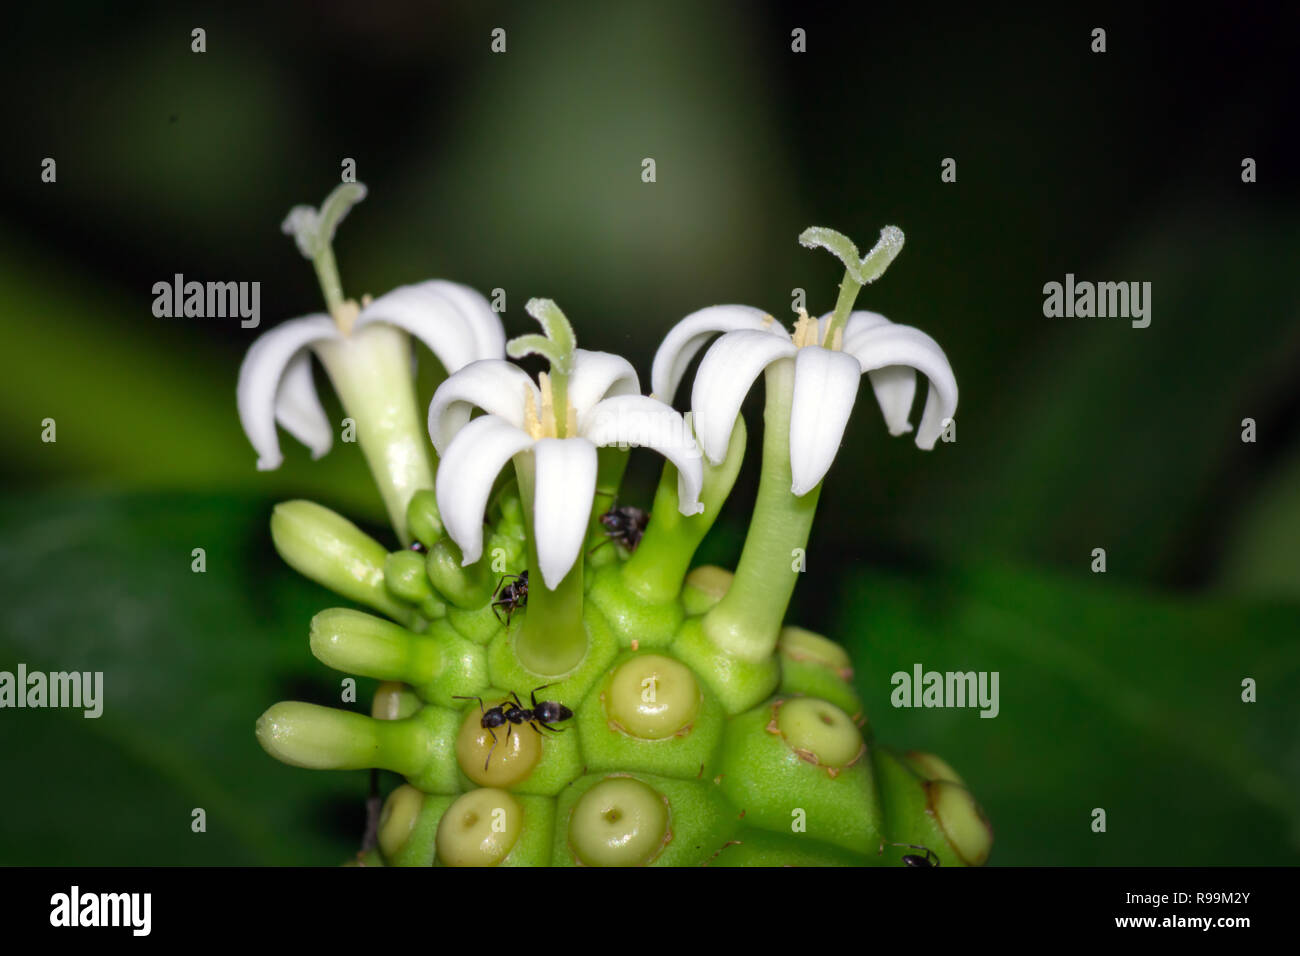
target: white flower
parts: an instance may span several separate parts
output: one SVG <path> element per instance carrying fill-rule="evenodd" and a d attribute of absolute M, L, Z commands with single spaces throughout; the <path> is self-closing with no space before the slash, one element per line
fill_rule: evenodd
<path fill-rule="evenodd" d="M 495 477 L 513 457 L 531 451 L 533 481 L 532 530 L 544 585 L 554 591 L 581 554 L 594 501 L 598 446 L 644 445 L 657 451 L 678 468 L 681 513 L 697 514 L 704 473 L 698 449 L 682 416 L 660 401 L 641 395 L 636 372 L 626 360 L 613 354 L 576 349 L 572 354 L 572 369 L 565 384 L 565 420 L 562 435 L 556 419 L 551 378 L 543 372 L 538 387 L 522 369 L 503 360 L 473 362 L 447 379 L 435 393 L 429 412 L 429 434 L 442 459 L 436 479 L 437 501 L 448 535 L 461 547 L 465 566 L 478 560 L 482 555 L 484 514 Z M 469 420 L 474 406 L 488 413 Z"/>
<path fill-rule="evenodd" d="M 364 306 L 343 331 L 333 317 L 322 312 L 287 321 L 259 337 L 250 348 L 240 369 L 237 391 L 240 420 L 258 456 L 258 470 L 277 469 L 283 460 L 276 430 L 276 421 L 311 450 L 316 459 L 332 448 L 333 432 L 318 398 L 311 375 L 309 350 L 317 352 L 340 393 L 352 386 L 365 394 L 403 387 L 402 381 L 340 382 L 354 369 L 371 368 L 377 376 L 395 373 L 410 381 L 409 365 L 402 365 L 405 337 L 384 326 L 409 332 L 431 349 L 450 374 L 479 359 L 504 357 L 505 339 L 501 321 L 481 294 L 466 286 L 437 279 L 398 288 Z"/>
<path fill-rule="evenodd" d="M 896 436 L 912 430 L 908 418 L 916 389 L 918 371 L 931 381 L 915 444 L 931 450 L 957 406 L 957 385 L 943 350 L 927 334 L 867 311 L 853 311 L 833 343 L 823 342 L 831 314 L 815 322 L 804 314 L 792 336 L 768 314 L 746 306 L 727 305 L 708 308 L 692 313 L 670 330 L 655 357 L 652 373 L 653 394 L 670 403 L 691 359 L 714 333 L 724 333 L 710 348 L 698 368 L 691 400 L 694 425 L 704 453 L 713 464 L 723 460 L 740 407 L 757 376 L 775 361 L 794 359 L 794 381 L 790 412 L 789 440 L 793 495 L 802 496 L 820 484 L 835 457 L 856 397 L 860 375 L 868 374 L 890 433 Z"/>

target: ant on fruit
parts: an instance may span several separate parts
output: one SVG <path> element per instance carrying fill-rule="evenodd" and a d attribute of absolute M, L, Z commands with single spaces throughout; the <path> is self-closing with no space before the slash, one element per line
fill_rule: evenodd
<path fill-rule="evenodd" d="M 520 575 L 504 575 L 493 594 L 495 599 L 490 606 L 499 621 L 508 628 L 512 616 L 515 611 L 526 606 L 528 591 L 528 571 L 524 570 Z M 506 613 L 504 621 L 498 608 L 504 608 Z"/>
<path fill-rule="evenodd" d="M 923 867 L 928 868 L 940 866 L 939 859 L 933 851 L 923 846 L 899 843 L 894 843 L 889 845 L 925 851 L 923 857 L 915 854 L 905 854 L 902 858 L 904 865 L 911 867 Z"/>
<path fill-rule="evenodd" d="M 452 699 L 476 700 L 479 704 L 482 715 L 480 722 L 481 727 L 488 730 L 493 740 L 484 765 L 486 771 L 497 742 L 494 729 L 503 725 L 507 726 L 507 741 L 514 726 L 526 723 L 542 737 L 542 728 L 557 733 L 562 733 L 563 729 L 549 725 L 573 718 L 573 712 L 563 704 L 552 701 L 537 702 L 536 692 L 554 685 L 549 684 L 536 687 L 530 694 L 532 708 L 525 708 L 516 692 L 510 691 L 513 702 L 508 700 L 491 708 L 485 708 L 481 696 L 456 696 Z"/>
<path fill-rule="evenodd" d="M 614 506 L 600 516 L 599 521 L 606 531 L 607 539 L 595 548 L 593 552 L 611 541 L 620 544 L 630 552 L 635 552 L 645 532 L 650 515 L 642 509 L 632 506 Z"/>

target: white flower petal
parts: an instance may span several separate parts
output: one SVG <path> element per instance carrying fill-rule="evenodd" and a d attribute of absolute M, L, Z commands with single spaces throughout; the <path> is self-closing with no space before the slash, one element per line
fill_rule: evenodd
<path fill-rule="evenodd" d="M 506 336 L 500 317 L 492 308 L 487 298 L 472 287 L 444 280 L 430 280 L 420 284 L 422 287 L 443 295 L 458 308 L 464 320 L 473 333 L 478 346 L 477 359 L 493 358 L 505 359 Z"/>
<path fill-rule="evenodd" d="M 583 549 L 594 500 L 597 466 L 597 448 L 585 438 L 547 439 L 538 440 L 533 447 L 534 461 L 534 483 L 533 528 L 542 579 L 547 589 L 555 590 L 578 559 Z"/>
<path fill-rule="evenodd" d="M 890 434 L 896 438 L 913 430 L 909 416 L 914 400 L 917 382 L 916 371 L 906 366 L 897 365 L 868 371 L 875 396 Z"/>
<path fill-rule="evenodd" d="M 472 421 L 460 430 L 448 446 L 437 473 L 435 485 L 437 504 L 448 535 L 462 549 L 463 565 L 474 564 L 482 555 L 484 517 L 489 495 L 496 477 L 513 456 L 534 443 L 528 434 L 502 418 L 486 415 Z"/>
<path fill-rule="evenodd" d="M 703 478 L 703 464 L 699 449 L 684 418 L 670 406 L 653 398 L 637 395 L 625 395 L 605 399 L 592 409 L 582 435 L 597 446 L 619 445 L 647 447 L 659 452 L 677 468 L 679 475 L 679 509 L 685 516 L 700 513 L 704 507 L 699 501 Z"/>
<path fill-rule="evenodd" d="M 504 344 L 491 355 L 480 340 L 485 334 L 481 327 L 487 322 L 495 323 L 499 329 L 500 322 L 489 309 L 489 319 L 477 313 L 467 313 L 460 303 L 430 282 L 402 286 L 372 301 L 358 316 L 354 328 L 358 329 L 374 322 L 387 323 L 409 332 L 430 349 L 450 374 L 477 360 L 491 357 L 504 358 Z"/>
<path fill-rule="evenodd" d="M 946 420 L 952 417 L 957 406 L 958 392 L 954 374 L 943 351 L 931 337 L 917 329 L 903 325 L 892 324 L 865 332 L 845 344 L 845 351 L 857 358 L 863 371 L 868 372 L 893 366 L 907 366 L 925 375 L 930 383 L 925 407 L 915 441 L 918 447 L 929 451 L 942 433 Z M 887 421 L 891 413 L 881 402 Z M 897 423 L 890 423 L 892 433 Z"/>
<path fill-rule="evenodd" d="M 695 430 L 705 455 L 715 465 L 725 458 L 735 421 L 745 397 L 760 373 L 772 362 L 792 356 L 798 351 L 789 339 L 766 331 L 742 330 L 726 333 L 710 347 L 701 363 L 694 382 L 691 405 Z"/>
<path fill-rule="evenodd" d="M 428 413 L 428 432 L 440 457 L 459 430 L 469 421 L 474 406 L 508 421 L 517 428 L 524 428 L 525 392 L 532 390 L 536 407 L 540 408 L 540 396 L 537 387 L 522 369 L 502 359 L 485 359 L 471 363 L 453 374 L 441 384 L 435 392 Z"/>
<path fill-rule="evenodd" d="M 275 415 L 280 424 L 296 438 L 311 449 L 313 459 L 319 459 L 332 448 L 333 432 L 318 396 L 312 376 L 311 353 L 305 349 L 299 351 L 289 362 L 280 381 L 275 404 Z"/>
<path fill-rule="evenodd" d="M 896 437 L 911 431 L 912 427 L 908 419 L 916 391 L 916 371 L 904 366 L 891 366 L 867 372 L 890 434 Z M 843 350 L 851 354 L 864 335 L 876 329 L 893 325 L 891 321 L 879 313 L 861 310 L 852 312 L 846 324 L 843 339 Z M 832 313 L 828 313 L 819 319 L 819 329 L 823 333 Z"/>
<path fill-rule="evenodd" d="M 845 344 L 865 333 L 881 327 L 892 325 L 891 320 L 878 313 L 862 310 L 850 312 L 849 318 L 845 325 L 843 336 L 843 340 Z M 825 325 L 833 313 L 828 313 L 819 320 L 820 329 L 824 331 Z"/>
<path fill-rule="evenodd" d="M 574 349 L 574 367 L 568 383 L 568 402 L 575 410 L 579 432 L 583 430 L 583 424 L 589 412 L 604 398 L 620 395 L 636 395 L 640 393 L 639 379 L 633 366 L 623 357 L 610 353 Z"/>
<path fill-rule="evenodd" d="M 823 480 L 839 449 L 855 400 L 862 372 L 859 362 L 851 355 L 817 346 L 810 346 L 797 350 L 789 436 L 792 479 L 792 493 L 796 496 L 807 494 Z"/>
<path fill-rule="evenodd" d="M 300 350 L 316 341 L 338 337 L 337 327 L 328 315 L 316 314 L 285 322 L 256 339 L 245 356 L 238 376 L 237 401 L 241 423 L 258 456 L 258 470 L 271 470 L 279 467 L 283 459 L 276 431 L 277 396 L 286 370 Z"/>
<path fill-rule="evenodd" d="M 668 332 L 656 353 L 652 368 L 651 386 L 654 397 L 671 404 L 677 389 L 691 361 L 712 334 L 742 330 L 770 331 L 773 335 L 789 340 L 789 332 L 770 315 L 759 309 L 742 305 L 723 305 L 705 308 L 690 314 L 680 321 Z"/>

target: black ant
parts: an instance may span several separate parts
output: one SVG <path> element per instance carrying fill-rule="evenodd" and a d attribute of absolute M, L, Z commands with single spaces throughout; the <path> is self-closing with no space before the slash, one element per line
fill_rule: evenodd
<path fill-rule="evenodd" d="M 612 507 L 598 519 L 606 532 L 608 539 L 596 548 L 612 540 L 631 552 L 635 552 L 645 532 L 650 515 L 642 509 L 632 506 Z"/>
<path fill-rule="evenodd" d="M 497 743 L 494 728 L 506 725 L 508 740 L 514 725 L 529 724 L 540 737 L 542 728 L 557 733 L 562 733 L 563 729 L 549 725 L 573 718 L 572 710 L 560 703 L 551 701 L 537 702 L 535 692 L 554 685 L 549 684 L 536 687 L 530 694 L 532 709 L 524 707 L 516 692 L 510 691 L 513 703 L 508 700 L 489 709 L 485 708 L 481 696 L 455 696 L 454 699 L 477 700 L 482 713 L 480 727 L 489 730 L 493 743 L 485 760 L 485 772 L 489 765 L 491 756 Z"/>
<path fill-rule="evenodd" d="M 902 847 L 924 851 L 924 857 L 913 854 L 904 854 L 902 860 L 905 865 L 911 867 L 923 867 L 928 868 L 940 866 L 940 862 L 936 854 L 931 850 L 923 846 L 908 844 L 894 843 L 890 846 Z"/>
<path fill-rule="evenodd" d="M 526 606 L 528 591 L 528 571 L 524 570 L 520 575 L 507 575 L 502 578 L 494 594 L 495 600 L 490 605 L 499 622 L 508 627 L 512 616 L 515 611 Z M 505 608 L 506 618 L 502 619 L 499 608 Z"/>

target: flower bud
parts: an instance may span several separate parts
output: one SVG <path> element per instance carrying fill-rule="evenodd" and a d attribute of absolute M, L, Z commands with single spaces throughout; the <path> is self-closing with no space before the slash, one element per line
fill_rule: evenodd
<path fill-rule="evenodd" d="M 387 553 L 383 546 L 337 513 L 310 501 L 296 500 L 279 504 L 274 509 L 270 523 L 273 542 L 280 556 L 299 573 L 349 599 L 365 605 L 404 623 L 413 623 L 415 613 L 394 599 L 385 587 L 384 570 Z"/>
<path fill-rule="evenodd" d="M 430 489 L 423 489 L 414 493 L 407 506 L 406 518 L 408 531 L 414 539 L 431 548 L 445 534 L 436 500 L 436 493 Z"/>

